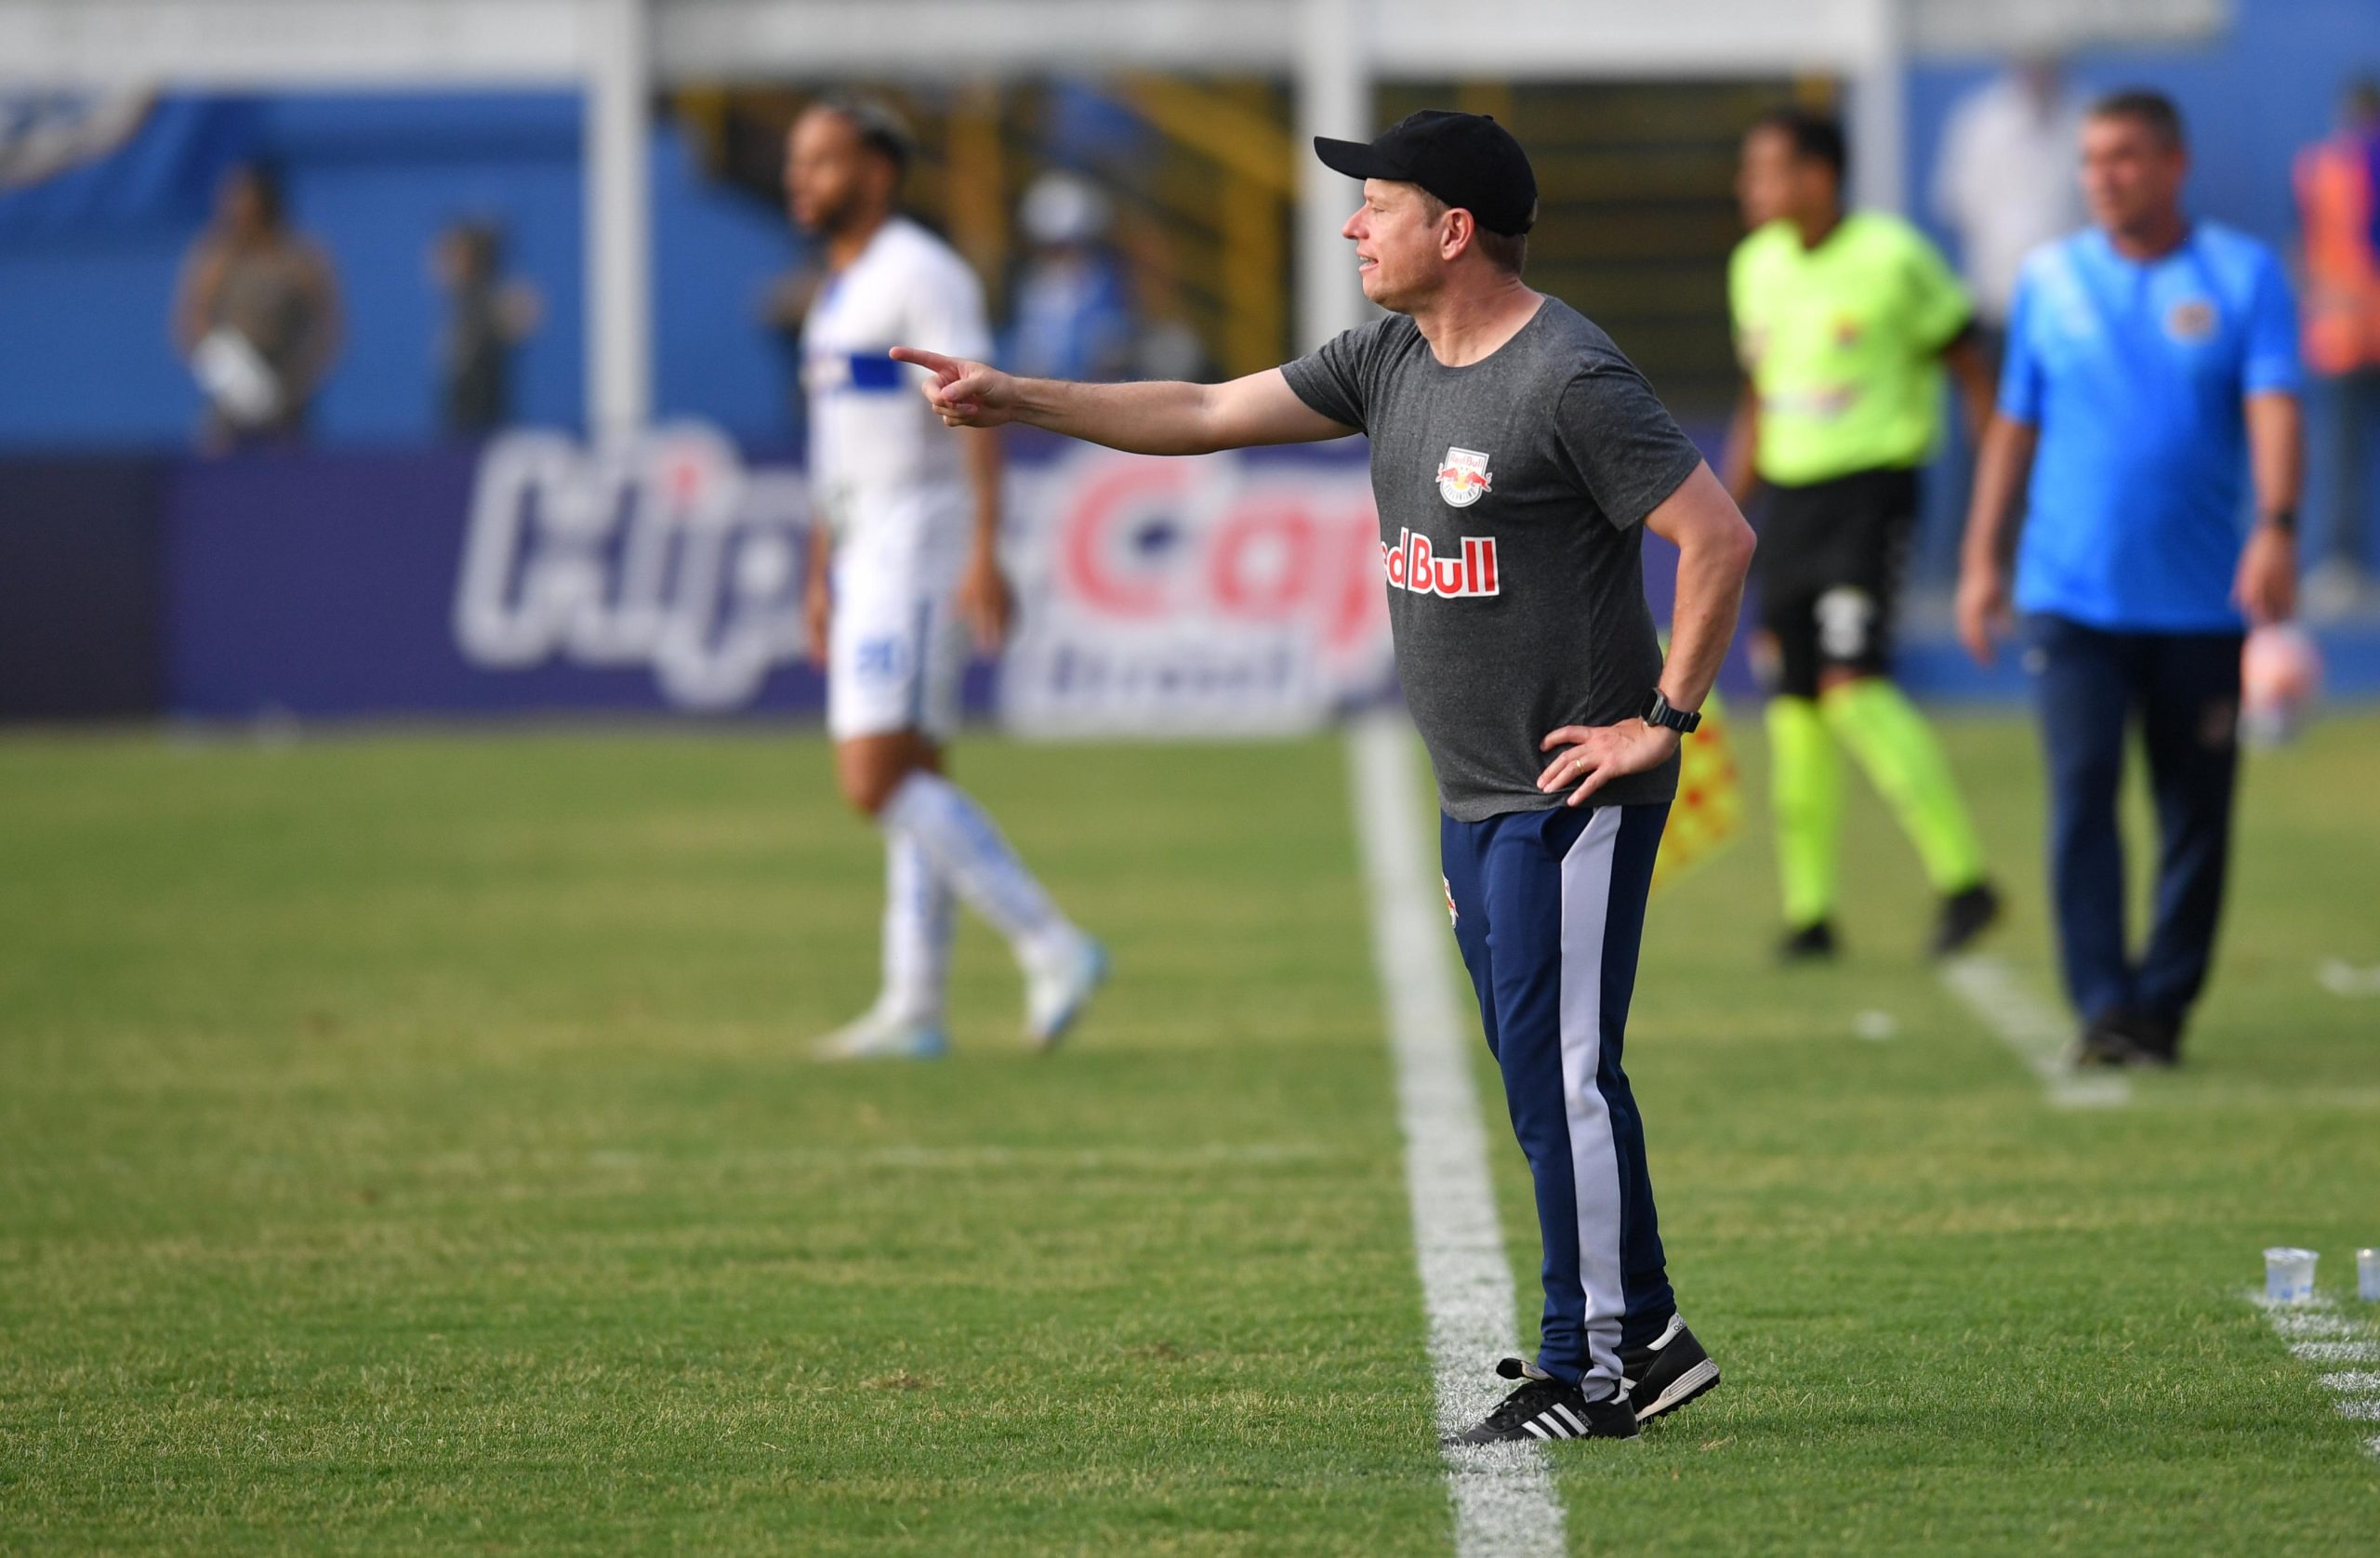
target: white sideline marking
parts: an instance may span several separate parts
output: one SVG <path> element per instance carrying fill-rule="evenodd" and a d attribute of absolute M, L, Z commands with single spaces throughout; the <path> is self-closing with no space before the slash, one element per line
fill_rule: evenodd
<path fill-rule="evenodd" d="M 2007 963 L 1990 954 L 1964 954 L 1947 960 L 1942 967 L 1942 982 L 2040 1079 L 2053 1106 L 2064 1108 L 2100 1108 L 2121 1106 L 2132 1102 L 2130 1080 L 2119 1075 L 2080 1076 L 2064 1061 L 2069 1024 L 2060 1013 L 2039 997 Z"/>
<path fill-rule="evenodd" d="M 2276 1332 L 2284 1338 L 2342 1338 L 2357 1335 L 2357 1327 L 2335 1315 L 2319 1312 L 2292 1313 L 2277 1305 L 2270 1305 L 2271 1322 Z"/>
<path fill-rule="evenodd" d="M 2275 1332 L 2290 1344 L 2290 1352 L 2302 1361 L 2315 1364 L 2380 1361 L 2380 1343 L 2367 1327 L 2336 1314 L 2331 1301 L 2320 1296 L 2299 1304 L 2281 1304 L 2258 1295 L 2254 1301 L 2264 1309 Z M 2318 1381 L 2337 1394 L 2339 1415 L 2353 1422 L 2380 1422 L 2380 1370 L 2344 1370 L 2318 1375 Z M 2380 1435 L 2365 1441 L 2366 1453 L 2380 1459 Z M 2308 1336 L 2356 1340 L 2293 1340 Z"/>
<path fill-rule="evenodd" d="M 2318 982 L 2333 995 L 2350 998 L 2380 996 L 2380 965 L 2360 968 L 2335 957 L 2325 959 L 2317 971 Z"/>
<path fill-rule="evenodd" d="M 2343 1371 L 2320 1376 L 2320 1382 L 2330 1389 L 2343 1393 L 2366 1394 L 2380 1392 L 2380 1372 L 2365 1371 Z"/>
<path fill-rule="evenodd" d="M 2290 1350 L 2294 1355 L 2306 1362 L 2329 1364 L 2380 1362 L 2380 1342 L 2365 1341 L 2307 1341 L 2294 1344 Z"/>
<path fill-rule="evenodd" d="M 1376 714 L 1352 724 L 1347 749 L 1358 838 L 1370 901 L 1374 947 L 1385 1004 L 1441 1434 L 1456 1433 L 1486 1415 L 1501 1393 L 1490 1366 L 1499 1356 L 1518 1353 L 1514 1289 L 1501 1235 L 1461 1013 L 1448 966 L 1447 934 L 1436 923 L 1444 891 L 1427 870 L 1418 834 L 1422 815 L 1410 726 L 1399 717 Z M 1565 1513 L 1542 1449 L 1534 1444 L 1446 1450 L 1459 1558 L 1534 1558 L 1566 1551 Z"/>

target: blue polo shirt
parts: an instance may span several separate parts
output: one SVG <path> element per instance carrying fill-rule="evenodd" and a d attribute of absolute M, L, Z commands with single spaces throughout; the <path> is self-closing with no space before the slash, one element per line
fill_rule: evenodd
<path fill-rule="evenodd" d="M 2280 260 L 2263 243 L 2212 222 L 2198 222 L 2178 249 L 2148 264 L 2124 258 L 2096 228 L 2034 251 L 2023 267 L 2012 308 L 1998 403 L 2003 415 L 2039 429 L 2015 586 L 2016 607 L 2112 630 L 2186 632 L 2236 629 L 2242 621 L 2230 597 L 2243 538 L 2248 465 L 2243 397 L 2264 391 L 2295 391 L 2300 382 L 2295 308 Z"/>

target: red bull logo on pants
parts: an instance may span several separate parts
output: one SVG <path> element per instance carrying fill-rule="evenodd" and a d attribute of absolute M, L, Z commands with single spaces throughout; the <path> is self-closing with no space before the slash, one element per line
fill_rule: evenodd
<path fill-rule="evenodd" d="M 1416 594 L 1451 599 L 1497 596 L 1500 592 L 1496 539 L 1492 536 L 1461 538 L 1459 556 L 1435 556 L 1430 538 L 1401 528 L 1398 543 L 1381 542 L 1382 561 L 1389 585 Z"/>

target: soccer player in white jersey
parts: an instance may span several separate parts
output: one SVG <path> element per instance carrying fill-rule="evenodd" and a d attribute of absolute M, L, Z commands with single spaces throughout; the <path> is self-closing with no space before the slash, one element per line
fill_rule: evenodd
<path fill-rule="evenodd" d="M 1013 603 L 998 561 L 1002 456 L 992 431 L 948 432 L 915 390 L 927 376 L 888 356 L 894 343 L 924 343 L 959 356 L 984 357 L 990 350 L 980 282 L 953 248 L 894 209 L 910 147 L 902 124 L 879 104 L 836 97 L 806 111 L 790 133 L 785 184 L 792 218 L 822 242 L 826 274 L 805 324 L 802 349 L 814 522 L 806 602 L 811 654 L 828 672 L 828 724 L 844 797 L 880 826 L 888 854 L 882 994 L 871 1010 L 820 1043 L 823 1058 L 931 1058 L 945 1052 L 944 999 L 955 898 L 963 898 L 1006 935 L 1026 975 L 1026 1035 L 1043 1048 L 1060 1039 L 1105 975 L 1104 950 L 1060 912 L 979 806 L 944 774 L 944 747 L 955 728 L 969 632 L 987 653 L 999 646 Z"/>

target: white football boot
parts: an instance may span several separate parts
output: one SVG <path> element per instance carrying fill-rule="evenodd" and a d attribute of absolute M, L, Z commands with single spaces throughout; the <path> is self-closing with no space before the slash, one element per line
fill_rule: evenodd
<path fill-rule="evenodd" d="M 1055 1047 L 1085 1010 L 1095 992 L 1107 979 L 1110 969 L 1108 955 L 1101 942 L 1080 931 L 1071 931 L 1063 946 L 1045 958 L 1038 958 L 1027 968 L 1026 1036 L 1036 1048 L 1046 1051 Z"/>
<path fill-rule="evenodd" d="M 946 1036 L 940 1025 L 907 1018 L 880 1002 L 865 1014 L 816 1042 L 812 1050 L 816 1059 L 831 1061 L 869 1060 L 931 1060 L 942 1057 L 949 1048 Z"/>

